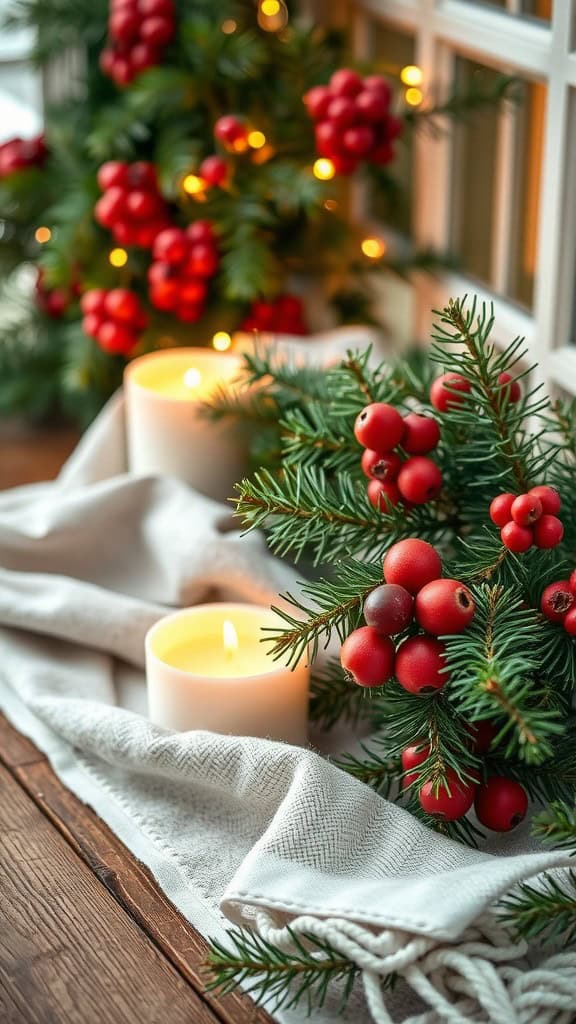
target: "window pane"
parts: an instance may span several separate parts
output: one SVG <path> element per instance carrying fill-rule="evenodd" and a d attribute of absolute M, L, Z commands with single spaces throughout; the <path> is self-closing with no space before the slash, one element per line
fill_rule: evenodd
<path fill-rule="evenodd" d="M 482 6 L 498 8 L 509 14 L 545 21 L 550 21 L 552 14 L 552 0 L 464 0 L 468 3 L 473 3 L 477 6 Z"/>
<path fill-rule="evenodd" d="M 536 252 L 538 233 L 538 219 L 546 96 L 546 87 L 539 83 L 523 83 L 521 102 L 515 111 L 515 164 L 511 237 L 509 296 L 528 306 L 532 305 L 536 260 Z"/>

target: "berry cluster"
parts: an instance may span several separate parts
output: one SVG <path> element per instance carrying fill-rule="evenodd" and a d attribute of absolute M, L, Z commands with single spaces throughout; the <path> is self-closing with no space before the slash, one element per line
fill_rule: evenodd
<path fill-rule="evenodd" d="M 303 305 L 301 301 L 297 296 L 286 294 L 280 296 L 273 301 L 260 300 L 253 303 L 247 316 L 242 323 L 240 329 L 244 331 L 255 331 L 281 333 L 296 335 L 305 335 L 309 333 L 305 320 Z"/>
<path fill-rule="evenodd" d="M 445 413 L 465 402 L 464 396 L 471 392 L 471 383 L 460 374 L 453 372 L 448 372 L 435 379 L 431 387 L 430 396 L 431 404 L 439 411 Z M 501 372 L 497 379 L 496 397 L 498 406 L 502 406 L 506 403 L 517 403 L 521 397 L 521 389 L 519 381 L 506 372 Z"/>
<path fill-rule="evenodd" d="M 343 68 L 334 73 L 328 86 L 316 86 L 306 93 L 304 100 L 308 114 L 315 123 L 315 134 L 317 151 L 320 155 L 331 159 L 338 174 L 349 175 L 355 171 L 360 159 L 383 167 L 394 159 L 393 141 L 401 134 L 403 127 L 402 121 L 390 112 L 392 91 L 388 82 L 380 76 L 369 76 L 364 79 L 354 71 Z"/>
<path fill-rule="evenodd" d="M 217 272 L 219 261 L 215 235 L 211 221 L 199 220 L 184 229 L 174 227 L 166 228 L 157 235 L 152 248 L 153 262 L 148 270 L 149 296 L 151 302 L 156 308 L 174 313 L 180 320 L 191 323 L 200 319 L 203 313 L 208 289 L 208 282 Z"/>
<path fill-rule="evenodd" d="M 19 137 L 12 138 L 0 145 L 0 179 L 4 179 L 14 173 L 30 167 L 39 167 L 43 165 L 47 155 L 47 151 L 44 136 L 40 135 L 31 139 L 25 140 Z"/>
<path fill-rule="evenodd" d="M 152 163 L 146 162 L 127 163 L 118 161 L 109 161 L 100 167 L 97 177 L 98 184 L 103 194 L 96 204 L 94 212 L 95 218 L 100 225 L 110 230 L 119 245 L 137 246 L 150 248 L 159 232 L 169 225 L 168 209 L 159 191 L 155 168 Z"/>
<path fill-rule="evenodd" d="M 384 403 L 371 403 L 360 412 L 355 422 L 354 431 L 356 438 L 365 449 L 361 461 L 362 470 L 370 480 L 367 489 L 368 498 L 373 506 L 384 511 L 402 501 L 409 506 L 423 504 L 438 497 L 442 486 L 442 473 L 437 464 L 425 456 L 436 447 L 440 439 L 440 427 L 434 418 L 413 412 L 404 417 L 391 405 Z"/>
<path fill-rule="evenodd" d="M 502 542 L 506 548 L 515 553 L 525 552 L 533 545 L 539 548 L 553 548 L 561 542 L 564 532 L 563 524 L 557 516 L 561 506 L 560 496 L 554 488 L 547 486 L 536 486 L 526 493 L 517 496 L 511 493 L 503 493 L 495 497 L 491 502 L 489 512 L 492 522 L 499 527 Z"/>
<path fill-rule="evenodd" d="M 147 318 L 136 293 L 126 289 L 118 288 L 113 290 L 93 289 L 86 292 L 79 303 L 83 314 L 82 327 L 86 334 L 95 339 L 100 347 L 107 353 L 127 356 L 131 355 L 138 342 L 140 332 L 147 326 Z"/>
<path fill-rule="evenodd" d="M 471 592 L 457 580 L 441 578 L 442 568 L 440 556 L 431 544 L 416 538 L 409 538 L 393 545 L 384 557 L 383 564 L 384 583 L 371 590 L 364 603 L 363 612 L 366 625 L 355 630 L 344 641 L 341 651 L 341 664 L 356 684 L 366 687 L 382 685 L 394 674 L 400 685 L 408 692 L 419 695 L 441 690 L 448 681 L 445 663 L 445 645 L 437 638 L 442 635 L 460 633 L 469 625 L 476 611 Z M 397 649 L 391 638 L 405 631 L 415 621 L 425 633 L 410 636 L 401 641 Z"/>
<path fill-rule="evenodd" d="M 173 0 L 112 0 L 108 24 L 108 42 L 100 57 L 100 66 L 102 71 L 113 80 L 118 87 L 127 86 L 143 71 L 160 63 L 163 49 L 173 36 L 175 28 L 175 9 Z"/>
<path fill-rule="evenodd" d="M 554 582 L 547 586 L 542 594 L 540 607 L 543 614 L 546 618 L 553 622 L 561 623 L 568 634 L 576 637 L 576 568 L 568 580 Z"/>
<path fill-rule="evenodd" d="M 62 317 L 66 311 L 70 302 L 71 296 L 68 290 L 62 287 L 48 288 L 45 281 L 45 272 L 43 267 L 37 268 L 37 276 L 35 284 L 35 298 L 38 308 L 45 314 L 53 319 L 58 319 Z"/>

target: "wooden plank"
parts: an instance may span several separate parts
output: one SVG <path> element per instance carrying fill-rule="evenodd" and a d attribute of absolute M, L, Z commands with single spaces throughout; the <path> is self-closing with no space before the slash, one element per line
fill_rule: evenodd
<path fill-rule="evenodd" d="M 50 479 L 56 476 L 64 462 L 76 445 L 79 437 L 78 431 L 73 428 L 37 428 L 27 427 L 19 423 L 0 422 L 0 490 L 37 481 Z"/>
<path fill-rule="evenodd" d="M 11 768 L 47 760 L 44 756 L 32 742 L 12 727 L 4 716 L 0 712 L 0 761 Z"/>
<path fill-rule="evenodd" d="M 224 1024 L 271 1024 L 271 1019 L 265 1011 L 256 1007 L 252 1000 L 237 991 L 224 996 L 205 992 L 203 963 L 208 949 L 205 940 L 174 907 L 159 888 L 147 868 L 135 859 L 120 841 L 92 810 L 81 803 L 58 779 L 47 762 L 40 756 L 39 761 L 13 765 L 11 770 L 15 778 L 90 868 L 96 877 L 140 928 L 153 940 L 181 975 L 205 1001 Z M 16 732 L 8 722 L 0 716 L 0 759 L 4 757 L 2 745 L 10 732 Z"/>
<path fill-rule="evenodd" d="M 119 1024 L 158 1024 L 159 1020 L 177 1024 L 214 1024 L 215 1015 L 108 893 L 4 768 L 0 768 L 0 1019 L 5 1023 L 101 1024 L 107 1020 Z"/>

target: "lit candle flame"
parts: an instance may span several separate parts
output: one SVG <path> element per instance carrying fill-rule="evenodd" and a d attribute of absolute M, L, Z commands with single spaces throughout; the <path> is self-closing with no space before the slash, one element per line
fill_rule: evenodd
<path fill-rule="evenodd" d="M 224 620 L 222 630 L 223 644 L 227 657 L 231 659 L 237 651 L 239 645 L 237 632 L 233 624 L 230 620 Z"/>
<path fill-rule="evenodd" d="M 199 387 L 201 380 L 201 375 L 197 368 L 190 368 L 185 372 L 184 377 L 184 382 L 186 386 L 192 389 Z"/>

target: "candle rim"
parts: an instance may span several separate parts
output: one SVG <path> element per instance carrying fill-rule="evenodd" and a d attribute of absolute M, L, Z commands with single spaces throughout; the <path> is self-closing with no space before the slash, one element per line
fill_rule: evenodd
<path fill-rule="evenodd" d="M 178 346 L 168 349 L 160 349 L 141 355 L 127 363 L 124 369 L 123 378 L 124 389 L 128 385 L 145 393 L 148 398 L 164 402 L 168 401 L 188 404 L 192 401 L 202 401 L 206 399 L 194 395 L 193 387 L 189 396 L 167 394 L 142 384 L 137 378 L 138 370 L 144 364 L 151 363 L 167 356 L 178 356 L 205 359 L 209 357 L 216 360 L 220 363 L 223 361 L 236 366 L 239 372 L 242 366 L 242 354 L 232 351 L 217 352 L 213 349 L 196 346 Z M 232 384 L 235 380 L 234 376 L 224 376 L 215 382 L 212 390 L 216 390 L 221 384 Z"/>

